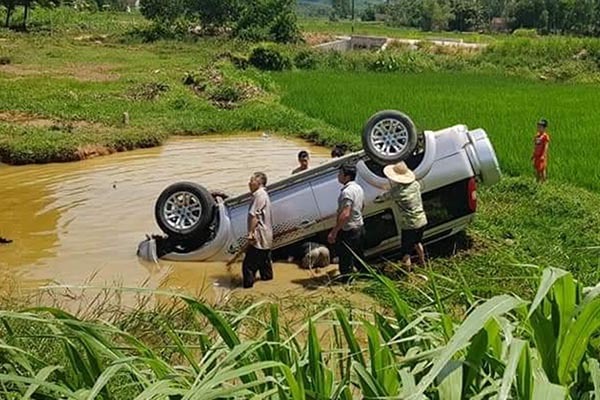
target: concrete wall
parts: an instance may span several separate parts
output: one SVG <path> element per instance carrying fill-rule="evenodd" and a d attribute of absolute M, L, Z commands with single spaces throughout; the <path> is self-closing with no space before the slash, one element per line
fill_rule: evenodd
<path fill-rule="evenodd" d="M 335 41 L 324 43 L 314 46 L 315 48 L 323 50 L 346 51 L 365 48 L 368 49 L 380 49 L 386 42 L 388 38 L 365 36 L 354 36 L 350 37 L 338 37 Z"/>
<path fill-rule="evenodd" d="M 335 41 L 324 43 L 314 46 L 315 48 L 327 51 L 338 51 L 342 52 L 359 49 L 364 49 L 385 50 L 389 43 L 396 42 L 404 43 L 408 44 L 411 49 L 415 49 L 420 40 L 414 39 L 394 39 L 382 37 L 356 35 L 349 37 L 338 37 Z M 484 48 L 488 44 L 478 43 L 466 43 L 461 40 L 451 39 L 430 39 L 427 41 L 439 46 L 452 46 L 477 49 Z"/>
<path fill-rule="evenodd" d="M 365 36 L 351 36 L 351 49 L 379 49 L 387 42 L 387 38 L 383 37 Z"/>
<path fill-rule="evenodd" d="M 340 39 L 335 41 L 324 43 L 314 46 L 314 48 L 327 51 L 337 51 L 344 52 L 352 49 L 351 43 L 351 39 L 347 39 Z"/>

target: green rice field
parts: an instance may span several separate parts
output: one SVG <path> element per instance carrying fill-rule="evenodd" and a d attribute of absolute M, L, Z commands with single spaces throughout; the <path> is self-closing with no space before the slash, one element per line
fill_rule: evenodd
<path fill-rule="evenodd" d="M 274 79 L 281 85 L 282 103 L 344 130 L 356 132 L 356 140 L 364 122 L 373 113 L 383 109 L 397 109 L 406 112 L 413 118 L 419 129 L 435 130 L 457 124 L 464 124 L 471 128 L 481 127 L 487 131 L 494 145 L 504 173 L 514 175 L 531 173 L 530 157 L 536 121 L 542 117 L 548 119 L 551 138 L 549 153 L 549 177 L 558 179 L 595 190 L 600 190 L 600 137 L 596 131 L 600 123 L 598 85 L 548 83 L 491 75 L 455 73 L 393 74 L 316 71 L 304 72 L 297 71 L 274 74 Z"/>

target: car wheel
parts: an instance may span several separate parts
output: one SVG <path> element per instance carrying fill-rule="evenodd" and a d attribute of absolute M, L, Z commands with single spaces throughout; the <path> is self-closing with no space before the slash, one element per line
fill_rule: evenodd
<path fill-rule="evenodd" d="M 370 117 L 364 127 L 362 135 L 362 142 L 363 148 L 370 158 L 379 163 L 385 165 L 402 161 L 409 157 L 413 151 L 417 143 L 417 130 L 412 120 L 405 114 L 398 111 L 390 110 L 386 110 L 377 113 Z"/>
<path fill-rule="evenodd" d="M 188 182 L 181 182 L 169 186 L 161 193 L 155 204 L 155 216 L 157 223 L 163 232 L 173 239 L 182 240 L 199 239 L 209 235 L 209 226 L 214 216 L 215 202 L 210 193 L 203 186 Z"/>

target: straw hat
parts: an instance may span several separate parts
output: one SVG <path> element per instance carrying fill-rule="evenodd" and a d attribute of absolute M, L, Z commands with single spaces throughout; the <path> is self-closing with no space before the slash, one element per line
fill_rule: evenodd
<path fill-rule="evenodd" d="M 414 174 L 403 161 L 396 164 L 386 166 L 383 171 L 387 178 L 394 182 L 405 184 L 409 184 L 415 181 L 415 176 Z"/>

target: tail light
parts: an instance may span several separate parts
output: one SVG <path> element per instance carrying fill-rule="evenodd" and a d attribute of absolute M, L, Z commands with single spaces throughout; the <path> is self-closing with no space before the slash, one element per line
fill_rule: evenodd
<path fill-rule="evenodd" d="M 471 177 L 468 182 L 467 191 L 467 199 L 468 207 L 471 212 L 475 212 L 477 207 L 477 183 L 475 177 Z"/>

